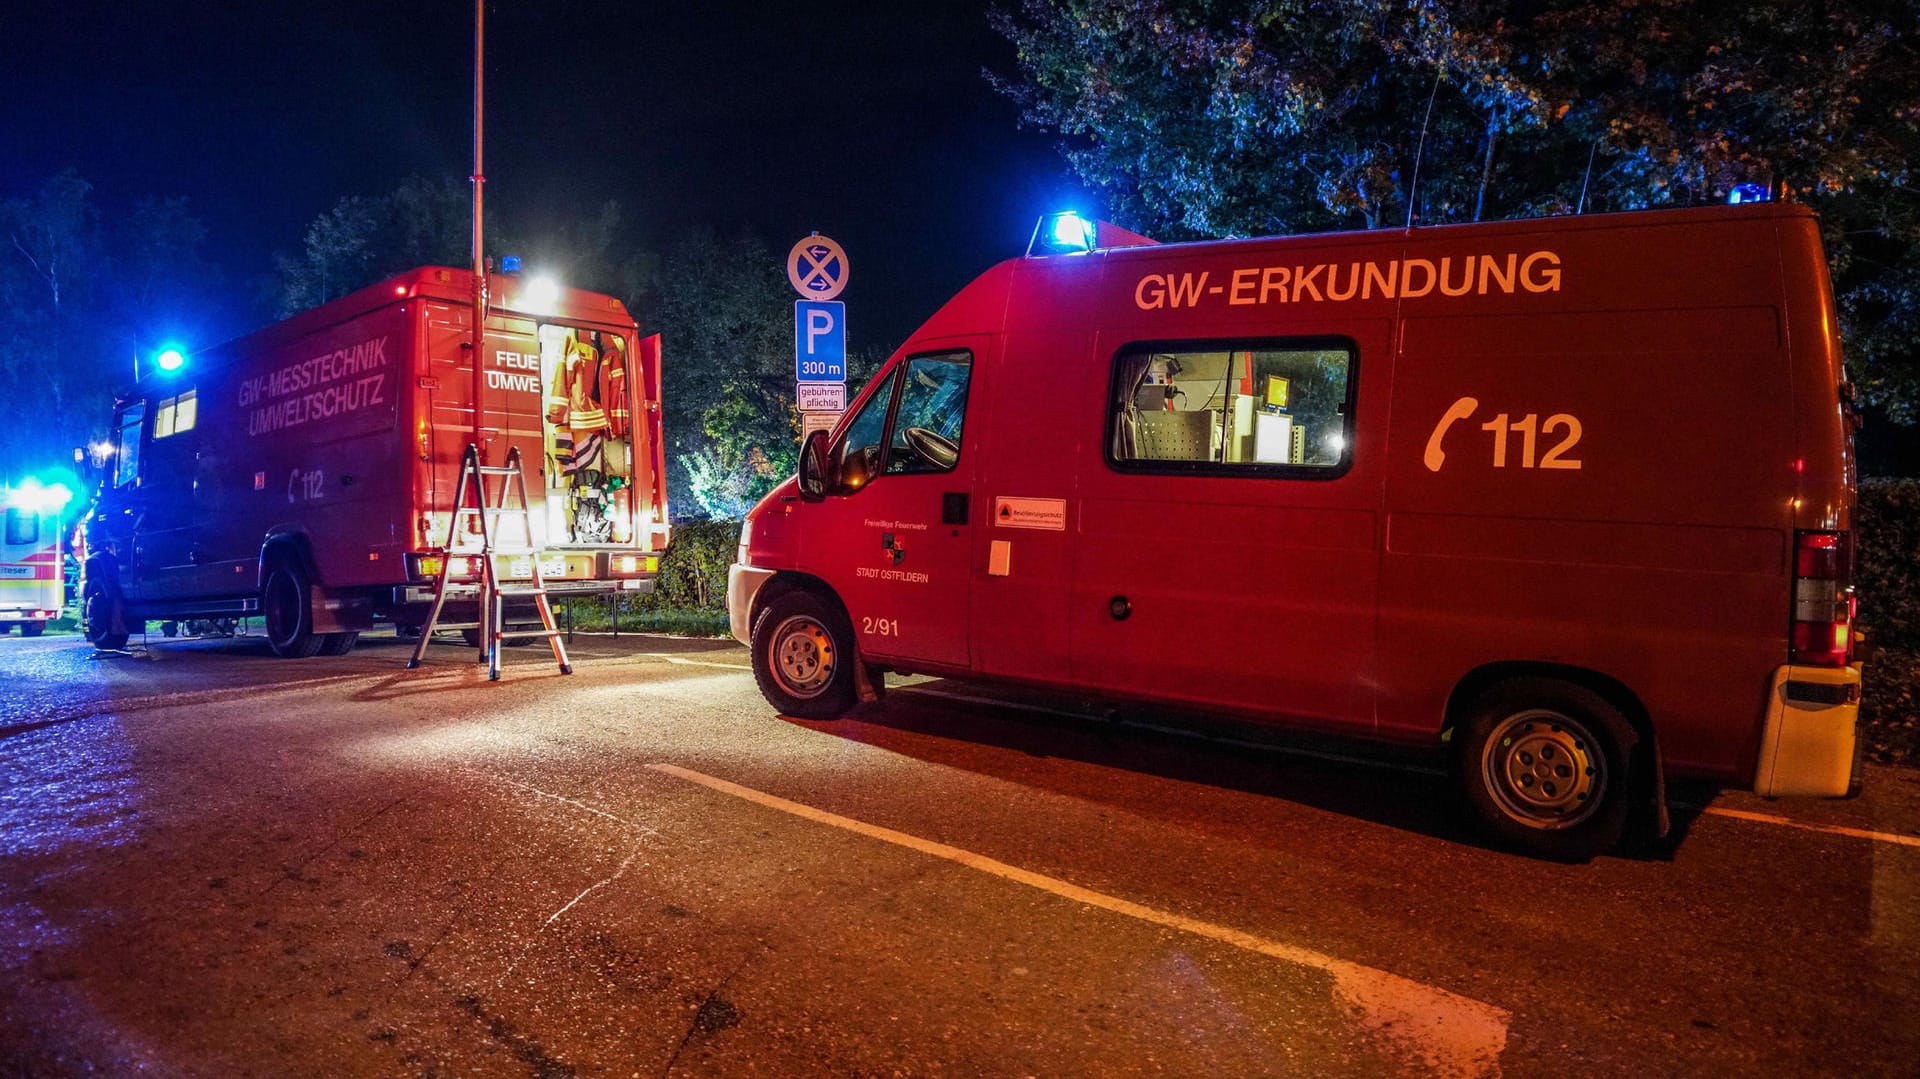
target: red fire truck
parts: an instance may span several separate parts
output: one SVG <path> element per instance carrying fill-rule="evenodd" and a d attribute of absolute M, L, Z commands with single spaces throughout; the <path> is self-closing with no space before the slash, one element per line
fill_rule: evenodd
<path fill-rule="evenodd" d="M 431 266 L 393 277 L 144 378 L 115 404 L 111 464 L 84 532 L 83 617 L 88 638 L 101 647 L 118 647 L 147 620 L 261 616 L 274 651 L 287 657 L 346 652 L 377 619 L 416 628 L 424 618 L 447 543 L 461 461 L 473 435 L 471 273 Z M 659 336 L 644 337 L 618 299 L 509 275 L 492 275 L 483 346 L 482 455 L 497 466 L 517 447 L 532 503 L 531 528 L 547 587 L 556 596 L 650 590 L 668 534 L 660 421 Z M 471 580 L 480 568 L 456 554 L 452 578 Z"/>
<path fill-rule="evenodd" d="M 1772 794 L 1847 795 L 1856 774 L 1858 682 L 1849 580 L 1854 476 L 1834 307 L 1814 215 L 1792 204 L 1755 205 L 1166 246 L 1066 216 L 1043 224 L 1030 255 L 992 268 L 947 303 L 889 361 L 832 432 L 807 441 L 799 474 L 753 509 L 729 585 L 733 634 L 748 644 L 766 698 L 789 715 L 836 717 L 891 671 L 1001 679 L 1450 750 L 1468 803 L 1498 836 L 1546 856 L 1583 857 L 1613 845 L 1634 805 L 1658 807 L 1662 775 L 1700 777 Z"/>

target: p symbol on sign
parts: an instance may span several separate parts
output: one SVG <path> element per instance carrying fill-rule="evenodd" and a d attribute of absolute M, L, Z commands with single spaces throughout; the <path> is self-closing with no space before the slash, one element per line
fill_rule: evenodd
<path fill-rule="evenodd" d="M 806 311 L 806 352 L 810 356 L 816 353 L 818 338 L 832 334 L 836 321 L 832 311 L 815 308 Z"/>

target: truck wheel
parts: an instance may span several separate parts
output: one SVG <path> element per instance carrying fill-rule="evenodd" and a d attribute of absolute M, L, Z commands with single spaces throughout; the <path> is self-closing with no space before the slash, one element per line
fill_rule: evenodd
<path fill-rule="evenodd" d="M 115 632 L 117 599 L 98 583 L 90 581 L 85 588 L 82 600 L 82 619 L 85 638 L 96 648 L 109 651 L 125 648 L 129 635 L 124 630 Z"/>
<path fill-rule="evenodd" d="M 348 654 L 356 646 L 359 635 L 359 631 L 348 631 L 321 635 L 321 643 L 318 649 L 318 654 L 328 656 L 338 656 Z"/>
<path fill-rule="evenodd" d="M 1463 727 L 1457 768 L 1469 808 L 1491 832 L 1508 844 L 1527 853 L 1556 860 L 1584 861 L 1612 849 L 1620 840 L 1629 814 L 1632 785 L 1628 767 L 1638 735 L 1623 714 L 1597 694 L 1576 685 L 1545 678 L 1522 678 L 1500 684 L 1476 701 Z"/>
<path fill-rule="evenodd" d="M 833 604 L 809 592 L 790 592 L 774 599 L 756 621 L 752 634 L 753 668 L 761 692 L 782 714 L 809 719 L 835 719 L 847 712 L 856 702 L 853 666 L 856 660 L 850 623 Z"/>
<path fill-rule="evenodd" d="M 268 641 L 275 654 L 284 658 L 309 658 L 322 647 L 323 637 L 311 632 L 310 589 L 308 575 L 296 566 L 283 562 L 277 564 L 270 570 L 262 598 L 262 608 Z"/>
<path fill-rule="evenodd" d="M 46 626 L 46 622 L 33 621 L 20 623 L 20 630 L 23 637 L 33 638 L 42 636 Z"/>

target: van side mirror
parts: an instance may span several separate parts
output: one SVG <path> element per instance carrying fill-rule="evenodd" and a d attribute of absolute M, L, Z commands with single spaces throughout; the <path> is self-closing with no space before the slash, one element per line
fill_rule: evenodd
<path fill-rule="evenodd" d="M 829 486 L 829 454 L 827 432 L 816 430 L 808 434 L 802 445 L 798 467 L 798 491 L 804 502 L 819 502 L 824 500 Z"/>

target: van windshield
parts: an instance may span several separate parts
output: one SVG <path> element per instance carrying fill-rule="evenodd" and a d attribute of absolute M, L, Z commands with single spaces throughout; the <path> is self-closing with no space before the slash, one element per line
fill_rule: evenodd
<path fill-rule="evenodd" d="M 142 402 L 131 406 L 122 413 L 118 424 L 114 484 L 117 489 L 132 486 L 138 480 L 142 429 L 145 416 L 146 403 Z"/>

